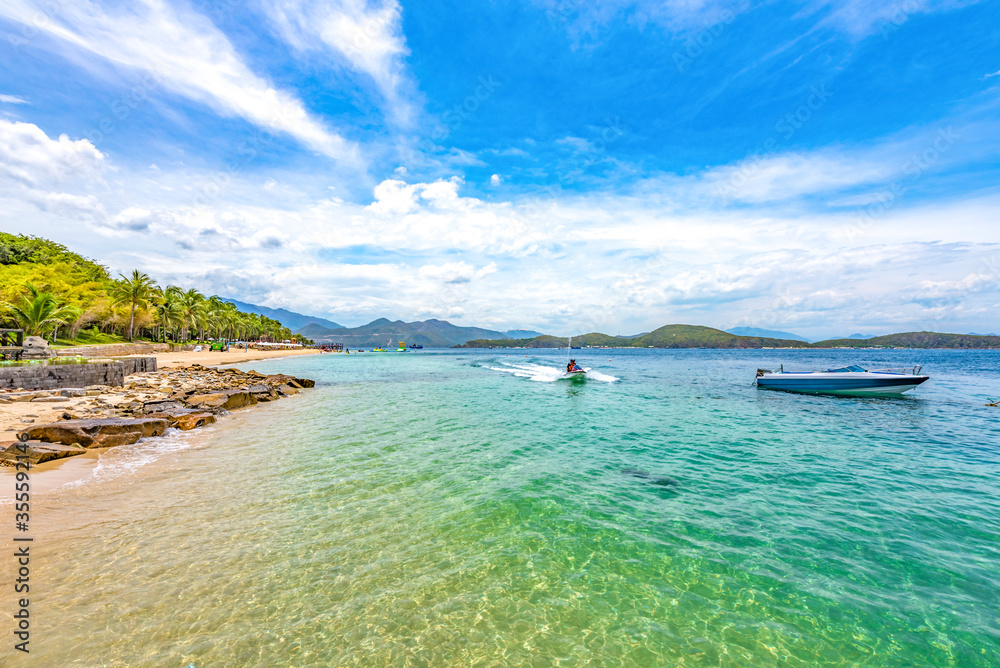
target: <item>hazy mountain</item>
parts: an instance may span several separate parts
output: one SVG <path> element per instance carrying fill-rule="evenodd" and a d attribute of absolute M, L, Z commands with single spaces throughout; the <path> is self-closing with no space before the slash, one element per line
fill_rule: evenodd
<path fill-rule="evenodd" d="M 740 336 L 762 337 L 809 342 L 810 340 L 798 335 L 788 332 L 752 327 L 740 326 L 742 327 L 734 327 L 724 331 L 729 333 Z"/>
<path fill-rule="evenodd" d="M 533 337 L 543 336 L 543 334 L 537 331 L 522 329 L 514 329 L 512 330 L 507 330 L 504 334 L 508 337 L 514 339 L 535 338 Z"/>
<path fill-rule="evenodd" d="M 334 329 L 342 328 L 343 326 L 330 320 L 316 316 L 309 316 L 283 309 L 277 309 L 246 303 L 230 298 L 221 298 L 222 300 L 233 304 L 241 311 L 248 313 L 259 314 L 277 320 L 295 333 L 311 323 L 318 324 L 325 328 Z"/>
<path fill-rule="evenodd" d="M 445 321 L 434 319 L 416 322 L 390 321 L 384 317 L 359 327 L 332 329 L 311 325 L 302 330 L 302 334 L 318 342 L 342 343 L 349 348 L 366 348 L 390 346 L 394 348 L 401 340 L 407 344 L 418 344 L 427 347 L 451 347 L 478 338 L 507 339 L 507 333 L 475 327 L 460 327 Z"/>

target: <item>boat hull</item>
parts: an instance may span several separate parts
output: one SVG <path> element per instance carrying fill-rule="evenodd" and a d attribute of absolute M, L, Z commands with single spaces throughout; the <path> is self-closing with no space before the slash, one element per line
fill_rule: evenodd
<path fill-rule="evenodd" d="M 899 395 L 911 390 L 927 380 L 928 376 L 896 374 L 858 373 L 838 374 L 816 373 L 801 374 L 791 373 L 776 373 L 759 375 L 756 382 L 759 388 L 811 394 L 856 395 Z"/>

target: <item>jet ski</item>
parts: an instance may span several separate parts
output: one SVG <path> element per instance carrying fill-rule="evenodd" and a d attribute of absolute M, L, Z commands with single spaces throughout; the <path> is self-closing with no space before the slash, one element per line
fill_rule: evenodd
<path fill-rule="evenodd" d="M 571 360 L 572 368 L 568 367 L 564 377 L 572 379 L 582 379 L 586 377 L 586 370 L 577 365 L 574 360 Z"/>

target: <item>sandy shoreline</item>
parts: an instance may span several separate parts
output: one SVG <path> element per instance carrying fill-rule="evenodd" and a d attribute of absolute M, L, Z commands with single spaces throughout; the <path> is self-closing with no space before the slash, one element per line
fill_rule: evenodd
<path fill-rule="evenodd" d="M 188 351 L 164 353 L 158 353 L 154 355 L 157 359 L 158 369 L 175 367 L 184 365 L 199 364 L 206 366 L 215 366 L 232 364 L 276 358 L 318 354 L 318 350 L 310 349 L 266 350 L 231 350 L 227 352 L 214 352 L 206 351 L 198 352 Z"/>
<path fill-rule="evenodd" d="M 70 412 L 93 397 L 72 397 L 67 400 L 53 403 L 28 402 L 0 403 L 0 442 L 15 441 L 17 432 L 26 427 L 57 421 L 63 412 Z M 315 350 L 251 350 L 246 351 L 214 352 L 204 351 L 200 352 L 184 351 L 141 356 L 156 356 L 158 369 L 168 369 L 197 364 L 205 366 L 221 366 L 277 358 L 317 354 Z M 81 455 L 42 463 L 31 469 L 32 491 L 39 494 L 91 476 L 101 454 L 106 448 L 95 448 Z M 0 501 L 8 497 L 7 490 L 13 490 L 14 468 L 0 465 Z"/>

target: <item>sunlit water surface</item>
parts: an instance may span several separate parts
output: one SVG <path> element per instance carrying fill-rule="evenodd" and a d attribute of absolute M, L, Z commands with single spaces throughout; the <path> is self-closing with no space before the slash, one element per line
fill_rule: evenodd
<path fill-rule="evenodd" d="M 35 498 L 31 604 L 33 628 L 30 658 L 14 656 L 5 630 L 0 663 L 47 666 L 129 666 L 756 665 L 1000 666 L 1000 409 L 984 407 L 985 397 L 1000 395 L 1000 352 L 921 351 L 581 351 L 572 351 L 593 377 L 584 383 L 558 379 L 566 352 L 493 351 L 313 356 L 243 365 L 316 378 L 317 389 L 231 416 L 214 427 L 108 451 L 93 478 Z M 905 366 L 921 362 L 934 379 L 906 397 L 891 399 L 816 397 L 758 390 L 751 384 L 756 367 L 783 364 L 790 370 L 856 364 Z M 5 613 L 14 609 L 10 593 L 1 598 Z M 11 558 L 0 564 L 9 583 Z M 9 505 L 0 516 L 11 527 Z"/>

